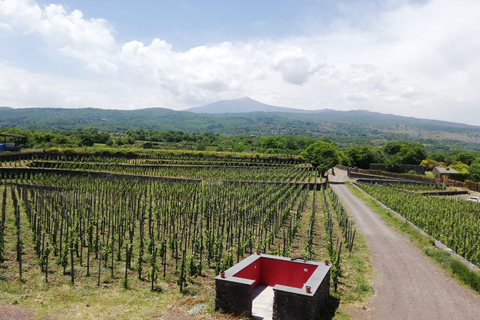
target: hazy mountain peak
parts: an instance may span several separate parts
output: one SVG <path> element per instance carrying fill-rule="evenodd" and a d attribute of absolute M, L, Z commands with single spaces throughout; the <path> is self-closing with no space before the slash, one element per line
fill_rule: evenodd
<path fill-rule="evenodd" d="M 242 98 L 231 100 L 222 100 L 209 104 L 203 106 L 190 108 L 185 110 L 190 112 L 197 113 L 213 113 L 217 114 L 228 113 L 238 113 L 261 112 L 277 112 L 298 113 L 302 113 L 307 112 L 306 110 L 287 108 L 269 105 L 260 102 L 250 98 L 251 97 L 242 97 Z"/>

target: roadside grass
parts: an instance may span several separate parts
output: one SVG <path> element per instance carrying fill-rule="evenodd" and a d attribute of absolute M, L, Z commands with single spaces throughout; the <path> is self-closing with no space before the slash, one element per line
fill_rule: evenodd
<path fill-rule="evenodd" d="M 351 184 L 347 184 L 347 187 L 351 190 L 353 194 L 361 199 L 385 221 L 389 226 L 396 230 L 401 232 L 409 237 L 410 241 L 423 251 L 425 255 L 437 262 L 452 278 L 456 279 L 459 283 L 468 287 L 480 293 L 480 274 L 470 269 L 464 264 L 447 252 L 438 248 L 434 244 L 435 240 L 431 237 L 422 235 L 410 225 L 394 216 L 390 211 L 382 207 L 369 196 L 364 193 Z"/>

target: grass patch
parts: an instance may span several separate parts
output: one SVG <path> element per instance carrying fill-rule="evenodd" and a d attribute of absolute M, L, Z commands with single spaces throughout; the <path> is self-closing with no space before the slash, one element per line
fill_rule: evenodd
<path fill-rule="evenodd" d="M 409 224 L 396 217 L 388 210 L 379 205 L 377 202 L 363 192 L 359 190 L 351 184 L 347 184 L 348 188 L 352 191 L 353 194 L 361 199 L 374 211 L 379 214 L 386 224 L 408 236 L 410 240 L 430 258 L 437 262 L 449 275 L 460 283 L 480 293 L 480 274 L 470 269 L 464 264 L 449 254 L 449 253 L 435 247 L 433 237 L 422 235 Z"/>
<path fill-rule="evenodd" d="M 480 275 L 475 272 L 471 270 L 461 262 L 455 259 L 450 259 L 450 268 L 455 277 L 459 279 L 470 287 L 480 293 Z"/>

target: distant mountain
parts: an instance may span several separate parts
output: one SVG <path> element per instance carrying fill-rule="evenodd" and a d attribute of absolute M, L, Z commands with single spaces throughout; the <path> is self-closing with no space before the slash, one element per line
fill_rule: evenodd
<path fill-rule="evenodd" d="M 480 151 L 480 127 L 451 122 L 421 119 L 358 110 L 348 111 L 324 110 L 311 111 L 283 108 L 265 105 L 248 98 L 220 102 L 188 111 L 179 111 L 157 108 L 135 110 L 75 109 L 37 108 L 19 109 L 0 107 L 0 129 L 13 127 L 46 131 L 96 128 L 101 131 L 150 130 L 160 131 L 175 130 L 187 132 L 210 132 L 229 136 L 242 135 L 272 136 L 287 135 L 318 137 L 327 137 L 343 145 L 358 144 L 382 144 L 389 140 L 404 140 L 421 142 L 427 145 L 435 145 L 436 149 L 449 146 Z M 224 113 L 208 113 L 216 110 L 223 110 Z M 223 106 L 228 106 L 224 109 L 215 109 Z"/>
<path fill-rule="evenodd" d="M 269 105 L 259 102 L 248 97 L 238 99 L 232 100 L 223 100 L 219 101 L 209 104 L 203 106 L 190 108 L 185 110 L 190 112 L 197 113 L 211 113 L 215 114 L 234 113 L 264 112 L 271 112 L 294 113 L 306 113 L 310 111 L 304 110 L 291 108 L 287 108 Z"/>

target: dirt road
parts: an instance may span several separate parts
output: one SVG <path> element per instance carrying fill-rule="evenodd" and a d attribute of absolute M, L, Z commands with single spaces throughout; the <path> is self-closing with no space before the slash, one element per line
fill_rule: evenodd
<path fill-rule="evenodd" d="M 465 319 L 480 320 L 480 295 L 459 285 L 449 277 L 406 238 L 386 225 L 377 214 L 370 210 L 364 202 L 353 195 L 345 185 L 331 185 L 355 220 L 359 231 L 365 236 L 372 253 L 373 266 L 376 272 L 373 285 L 375 294 L 367 305 L 365 310 L 361 308 L 353 310 L 356 319 L 446 319 L 450 320 Z M 336 176 L 329 176 L 329 181 L 341 181 L 347 179 L 344 171 L 336 170 Z"/>

